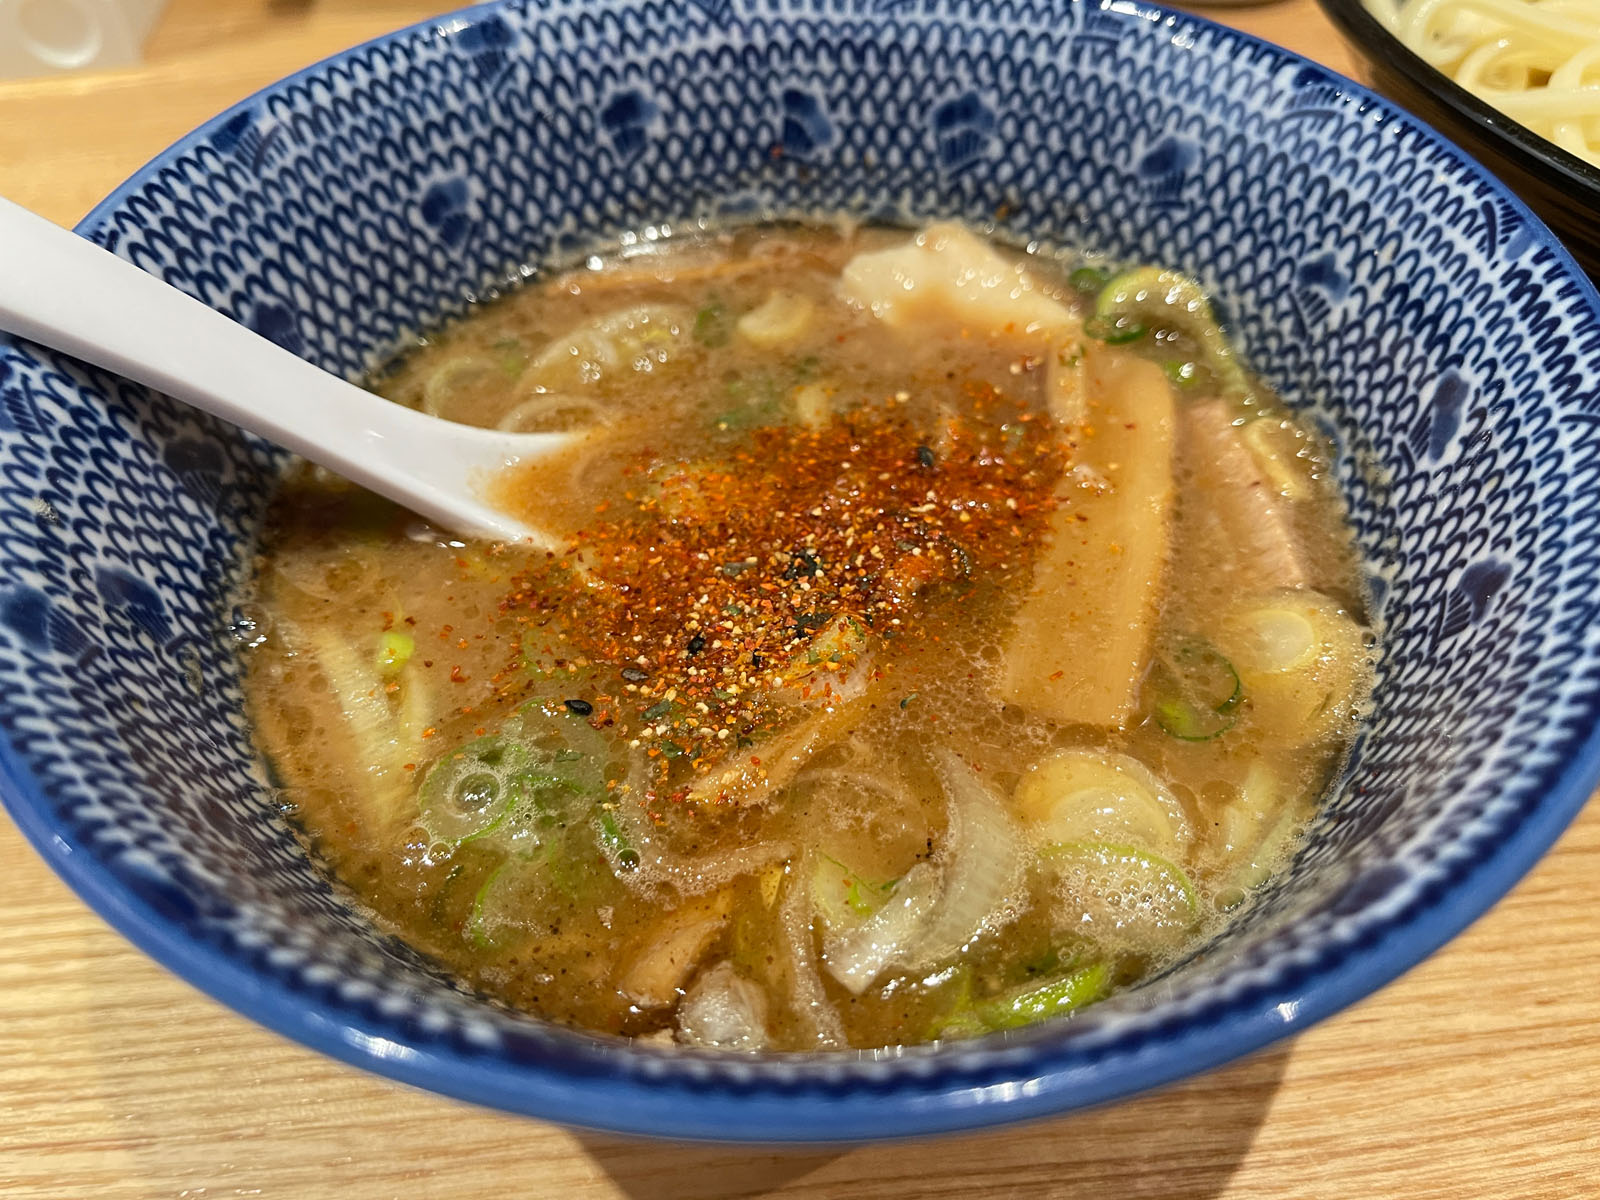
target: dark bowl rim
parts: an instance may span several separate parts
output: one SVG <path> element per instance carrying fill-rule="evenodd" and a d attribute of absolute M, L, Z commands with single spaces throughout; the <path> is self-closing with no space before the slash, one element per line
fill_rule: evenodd
<path fill-rule="evenodd" d="M 1061 1042 L 1031 1043 L 1025 1070 L 1005 1063 L 1006 1035 L 992 1035 L 994 1067 L 979 1083 L 970 1067 L 946 1076 L 908 1072 L 883 1083 L 831 1084 L 826 1076 L 806 1073 L 799 1087 L 771 1078 L 746 1087 L 698 1079 L 691 1071 L 648 1082 L 635 1076 L 564 1073 L 541 1064 L 409 1042 L 394 1024 L 334 1001 L 316 1002 L 241 960 L 183 932 L 102 864 L 96 851 L 59 828 L 44 789 L 6 736 L 0 736 L 0 799 L 28 841 L 60 877 L 120 934 L 189 984 L 267 1029 L 335 1059 L 433 1093 L 572 1126 L 628 1135 L 725 1144 L 853 1144 L 969 1131 L 1062 1115 L 1174 1083 L 1254 1053 L 1364 999 L 1428 957 L 1497 903 L 1551 847 L 1600 785 L 1600 697 L 1597 693 L 1587 705 L 1596 719 L 1564 758 L 1545 765 L 1532 791 L 1541 797 L 1509 834 L 1449 882 L 1381 920 L 1358 945 L 1338 947 L 1293 979 L 1277 979 L 1221 1006 L 1096 1056 L 1090 1065 L 1060 1062 Z M 1229 41 L 1280 67 L 1312 68 L 1337 82 L 1364 111 L 1407 124 L 1510 206 L 1577 285 L 1573 298 L 1600 331 L 1600 295 L 1555 235 L 1510 189 L 1452 141 L 1390 100 L 1293 51 L 1200 16 L 1144 0 L 1052 0 L 1114 10 L 1156 30 L 1186 24 L 1226 45 Z M 259 89 L 179 138 L 123 181 L 74 227 L 86 238 L 167 160 L 197 146 L 258 100 L 381 45 L 510 8 L 542 8 L 542 0 L 487 0 L 388 32 L 317 61 Z M 858 13 L 813 0 L 829 17 L 849 19 Z M 794 1056 L 777 1062 L 840 1060 L 835 1054 Z"/>
<path fill-rule="evenodd" d="M 1321 10 L 1358 52 L 1414 80 L 1419 86 L 1470 123 L 1475 133 L 1530 175 L 1558 175 L 1549 182 L 1566 183 L 1590 194 L 1593 202 L 1600 206 L 1600 169 L 1527 128 L 1460 85 L 1411 50 L 1366 9 L 1362 0 L 1316 0 Z"/>

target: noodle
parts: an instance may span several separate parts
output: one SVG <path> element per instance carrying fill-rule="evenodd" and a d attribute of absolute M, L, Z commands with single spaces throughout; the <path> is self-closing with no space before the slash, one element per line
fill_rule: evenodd
<path fill-rule="evenodd" d="M 1399 0 L 1363 0 L 1368 10 L 1410 50 L 1454 81 L 1530 130 L 1591 164 L 1600 167 L 1600 0 Z"/>

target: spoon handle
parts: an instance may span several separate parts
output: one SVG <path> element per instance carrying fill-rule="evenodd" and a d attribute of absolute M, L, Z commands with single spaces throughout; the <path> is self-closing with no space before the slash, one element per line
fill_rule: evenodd
<path fill-rule="evenodd" d="M 562 439 L 537 439 L 446 422 L 389 402 L 320 369 L 138 267 L 0 197 L 0 328 L 122 375 L 257 434 L 461 533 L 516 540 L 532 534 L 524 524 L 480 501 L 470 485 L 472 477 L 551 448 Z"/>

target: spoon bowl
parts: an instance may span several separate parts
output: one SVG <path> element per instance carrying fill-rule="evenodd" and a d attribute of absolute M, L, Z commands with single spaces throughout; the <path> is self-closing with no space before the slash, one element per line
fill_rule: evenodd
<path fill-rule="evenodd" d="M 394 404 L 327 372 L 109 252 L 0 197 L 0 318 L 1 329 L 123 375 L 268 439 L 461 535 L 505 541 L 525 541 L 553 549 L 553 539 L 485 499 L 495 473 L 570 446 L 580 435 L 565 433 L 515 433 L 458 424 Z"/>

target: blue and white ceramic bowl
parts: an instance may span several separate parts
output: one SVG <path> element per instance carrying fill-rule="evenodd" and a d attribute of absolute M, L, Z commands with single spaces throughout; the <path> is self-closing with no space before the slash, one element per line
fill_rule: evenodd
<path fill-rule="evenodd" d="M 1370 93 L 1268 44 L 1143 4 L 1016 0 L 551 0 L 479 7 L 354 49 L 272 87 L 199 129 L 138 173 L 86 219 L 81 232 L 324 367 L 351 377 L 516 270 L 649 223 L 715 212 L 840 210 L 889 219 L 947 216 L 1196 272 L 1228 300 L 1240 346 L 1333 440 L 1386 637 L 1375 715 L 1348 773 L 1290 872 L 1201 956 L 1070 1021 L 949 1047 L 791 1058 L 712 1057 L 585 1036 L 495 1008 L 371 925 L 307 859 L 274 811 L 243 720 L 224 599 L 242 575 L 282 453 L 136 386 L 30 346 L 0 341 L 0 790 L 39 852 L 112 924 L 184 977 L 264 1024 L 352 1063 L 454 1096 L 582 1125 L 656 1135 L 768 1141 L 872 1138 L 982 1126 L 1104 1101 L 1212 1066 L 1302 1028 L 1378 987 L 1443 943 L 1506 891 L 1569 822 L 1600 776 L 1600 298 L 1529 211 L 1457 149 Z"/>

